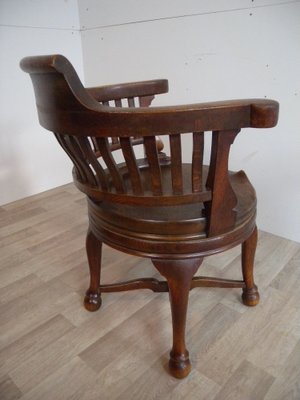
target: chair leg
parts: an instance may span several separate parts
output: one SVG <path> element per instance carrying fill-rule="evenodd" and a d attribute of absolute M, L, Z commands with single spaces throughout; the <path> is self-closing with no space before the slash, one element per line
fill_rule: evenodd
<path fill-rule="evenodd" d="M 90 272 L 90 286 L 86 293 L 84 300 L 84 304 L 85 308 L 89 311 L 95 311 L 99 309 L 101 305 L 102 300 L 101 299 L 100 286 L 101 259 L 102 247 L 102 243 L 94 235 L 90 229 L 89 229 L 87 233 L 86 242 L 86 248 L 89 266 Z"/>
<path fill-rule="evenodd" d="M 161 259 L 157 260 L 152 259 L 152 262 L 159 272 L 167 279 L 171 306 L 173 331 L 173 346 L 170 354 L 169 367 L 171 375 L 177 378 L 183 378 L 187 376 L 191 369 L 191 364 L 189 358 L 189 354 L 185 344 L 185 337 L 186 317 L 188 302 L 188 298 L 191 285 L 191 281 L 193 276 L 201 265 L 202 259 L 178 260 L 165 260 Z"/>
<path fill-rule="evenodd" d="M 257 287 L 254 282 L 253 272 L 254 264 L 254 260 L 257 242 L 257 228 L 255 227 L 254 231 L 246 241 L 242 245 L 242 266 L 243 278 L 246 286 L 243 290 L 242 299 L 244 304 L 248 306 L 256 306 L 259 302 L 259 293 Z"/>

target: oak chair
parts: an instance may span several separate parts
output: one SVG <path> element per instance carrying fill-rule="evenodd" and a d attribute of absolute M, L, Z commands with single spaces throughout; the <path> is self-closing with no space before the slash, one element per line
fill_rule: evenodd
<path fill-rule="evenodd" d="M 66 58 L 60 55 L 25 57 L 21 62 L 21 68 L 30 74 L 34 88 L 40 125 L 54 133 L 57 140 L 74 164 L 73 175 L 75 184 L 87 197 L 88 204 L 89 226 L 86 241 L 86 248 L 90 271 L 90 286 L 85 295 L 84 304 L 87 310 L 96 311 L 101 305 L 101 293 L 146 288 L 159 292 L 169 292 L 172 313 L 173 335 L 173 345 L 170 355 L 169 366 L 171 374 L 179 379 L 188 376 L 191 366 L 185 343 L 185 330 L 189 291 L 196 287 L 242 288 L 242 302 L 248 306 L 255 306 L 259 300 L 259 294 L 253 278 L 253 265 L 257 240 L 255 192 L 243 170 L 236 173 L 228 171 L 228 160 L 230 147 L 241 128 L 268 128 L 276 125 L 278 114 L 278 102 L 258 99 L 230 101 L 168 107 L 148 107 L 156 94 L 168 92 L 168 80 L 157 80 L 90 88 L 84 88 L 72 66 Z M 100 286 L 101 246 L 103 242 L 116 249 L 131 254 L 149 258 L 166 281 L 147 278 Z M 205 257 L 242 244 L 242 280 L 234 280 L 205 277 L 193 277 Z M 212 132 L 210 162 L 208 166 L 203 165 L 204 132 Z M 182 159 L 182 144 L 187 134 L 192 136 L 192 149 L 190 162 L 184 163 Z M 169 142 L 170 154 L 165 154 L 163 142 L 157 135 Z M 142 145 L 144 153 L 138 157 L 136 145 Z"/>

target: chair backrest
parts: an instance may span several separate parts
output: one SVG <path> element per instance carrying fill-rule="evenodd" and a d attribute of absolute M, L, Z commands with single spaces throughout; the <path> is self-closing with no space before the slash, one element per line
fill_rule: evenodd
<path fill-rule="evenodd" d="M 83 87 L 74 69 L 65 57 L 59 55 L 49 56 L 28 57 L 21 61 L 21 69 L 30 73 L 34 88 L 40 124 L 54 133 L 58 141 L 74 164 L 74 179 L 79 189 L 95 200 L 103 200 L 126 204 L 145 206 L 169 206 L 190 203 L 204 203 L 207 220 L 207 235 L 217 235 L 234 226 L 236 198 L 228 177 L 228 160 L 230 145 L 242 127 L 270 127 L 276 124 L 278 108 L 278 103 L 267 100 L 248 100 L 202 104 L 203 105 L 148 108 L 155 94 L 168 92 L 167 80 L 148 81 L 143 84 L 126 84 L 87 89 Z M 189 167 L 182 162 L 182 137 L 189 133 L 192 137 L 193 145 Z M 204 131 L 212 131 L 211 155 L 209 169 L 203 168 Z M 167 157 L 162 151 L 162 144 L 157 139 L 157 135 L 168 135 L 170 153 Z M 143 144 L 145 155 L 138 160 L 134 149 L 135 144 Z M 118 163 L 114 155 L 115 150 L 121 150 L 125 162 Z"/>

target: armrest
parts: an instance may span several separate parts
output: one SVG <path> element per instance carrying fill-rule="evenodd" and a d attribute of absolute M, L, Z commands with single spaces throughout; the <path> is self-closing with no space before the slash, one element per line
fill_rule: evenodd
<path fill-rule="evenodd" d="M 96 136 L 109 133 L 113 136 L 120 136 L 135 135 L 138 131 L 140 136 L 150 136 L 154 133 L 158 135 L 188 132 L 215 131 L 238 129 L 249 127 L 258 128 L 269 128 L 276 125 L 278 119 L 279 103 L 273 100 L 261 99 L 248 99 L 246 100 L 235 100 L 188 105 L 167 107 L 135 108 L 117 108 L 102 106 L 97 106 L 97 112 L 94 107 L 94 120 L 96 132 Z"/>
<path fill-rule="evenodd" d="M 153 80 L 137 82 L 117 84 L 98 87 L 94 87 L 86 88 L 87 92 L 97 101 L 107 101 L 120 99 L 125 98 L 137 97 L 150 96 L 157 94 L 166 93 L 168 92 L 168 80 L 164 79 L 160 79 L 158 80 Z"/>
<path fill-rule="evenodd" d="M 216 131 L 235 130 L 248 127 L 259 128 L 270 128 L 277 124 L 279 105 L 275 100 L 259 99 L 235 100 L 166 107 L 111 107 L 100 104 L 88 94 L 83 88 L 64 95 L 70 97 L 73 103 L 69 108 L 59 108 L 60 102 L 54 103 L 37 104 L 40 124 L 45 128 L 54 132 L 62 131 L 71 135 L 96 136 L 115 136 L 119 137 L 126 136 L 143 136 L 164 135 L 188 132 Z M 140 88 L 140 93 L 151 93 L 156 84 L 150 84 L 149 92 Z M 133 95 L 133 89 L 126 91 L 126 84 L 122 95 Z M 121 91 L 115 89 L 115 93 L 121 95 Z M 37 81 L 36 90 L 40 87 Z M 162 85 L 166 88 L 166 80 Z M 139 82 L 132 87 L 139 86 Z M 105 90 L 102 86 L 99 90 Z M 105 98 L 112 98 L 110 95 Z"/>
<path fill-rule="evenodd" d="M 27 57 L 20 62 L 23 70 L 31 74 L 35 92 L 40 124 L 47 129 L 56 132 L 65 132 L 66 134 L 98 136 L 149 136 L 163 134 L 170 134 L 189 132 L 235 130 L 247 127 L 262 128 L 267 128 L 275 126 L 277 122 L 279 105 L 276 101 L 263 99 L 237 100 L 181 106 L 165 107 L 109 107 L 101 104 L 97 101 L 106 101 L 137 96 L 146 99 L 146 105 L 155 94 L 168 92 L 168 80 L 159 80 L 119 84 L 96 88 L 84 89 L 74 69 L 67 59 L 60 55 L 49 55 L 51 56 Z"/>

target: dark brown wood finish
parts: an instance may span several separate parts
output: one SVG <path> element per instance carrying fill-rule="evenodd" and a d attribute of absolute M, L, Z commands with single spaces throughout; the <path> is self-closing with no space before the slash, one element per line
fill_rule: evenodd
<path fill-rule="evenodd" d="M 244 304 L 248 306 L 256 306 L 259 302 L 259 295 L 257 287 L 254 282 L 253 274 L 254 260 L 257 242 L 257 228 L 255 227 L 252 233 L 247 240 L 242 243 L 242 269 L 245 286 L 243 289 L 242 299 Z"/>
<path fill-rule="evenodd" d="M 75 71 L 67 59 L 59 55 L 24 58 L 21 62 L 21 68 L 30 74 L 34 87 L 40 124 L 54 133 L 58 141 L 74 164 L 73 174 L 75 185 L 88 196 L 89 227 L 86 244 L 91 279 L 84 303 L 87 310 L 96 311 L 101 305 L 101 293 L 145 288 L 158 292 L 169 292 L 171 305 L 173 326 L 173 344 L 169 366 L 171 374 L 178 378 L 184 378 L 189 372 L 191 367 L 185 343 L 185 327 L 189 290 L 198 287 L 222 287 L 243 289 L 242 299 L 245 305 L 252 306 L 258 304 L 259 296 L 253 277 L 254 258 L 257 240 L 255 192 L 245 173 L 241 171 L 235 173 L 228 171 L 228 160 L 231 145 L 242 127 L 267 128 L 276 126 L 278 115 L 278 103 L 272 100 L 261 99 L 228 101 L 169 107 L 149 107 L 155 95 L 168 92 L 168 81 L 163 79 L 105 86 L 85 89 L 79 80 Z M 146 278 L 104 285 L 100 284 L 101 246 L 103 242 L 123 252 L 150 258 L 157 269 L 168 280 L 162 281 L 151 278 Z M 234 280 L 194 276 L 204 257 L 229 249 L 242 244 L 242 270 L 243 280 Z M 212 142 L 209 166 L 203 166 L 204 132 L 212 132 Z M 190 162 L 183 162 L 182 149 L 186 136 L 191 134 L 193 147 Z M 164 153 L 164 137 L 170 141 L 170 155 Z M 136 149 L 138 145 L 144 146 L 144 155 L 140 158 Z M 124 156 L 124 161 L 120 160 L 120 154 Z"/>
<path fill-rule="evenodd" d="M 192 278 L 198 269 L 203 260 L 203 259 L 193 258 L 189 260 L 171 260 L 165 259 L 157 260 L 153 260 L 154 265 L 162 275 L 166 277 L 168 284 L 172 315 L 173 335 L 173 345 L 170 354 L 169 367 L 173 376 L 180 379 L 186 377 L 189 373 L 191 369 L 191 364 L 189 358 L 189 354 L 185 344 L 185 338 L 186 316 L 187 312 L 189 291 L 190 291 Z"/>
<path fill-rule="evenodd" d="M 202 132 L 194 132 L 193 135 L 193 145 L 192 168 L 192 191 L 195 192 L 200 192 L 203 190 L 202 171 L 203 158 L 204 148 L 204 133 Z"/>
<path fill-rule="evenodd" d="M 101 298 L 100 283 L 101 264 L 102 246 L 102 242 L 98 240 L 89 228 L 87 235 L 86 242 L 86 248 L 88 259 L 90 271 L 90 286 L 85 295 L 84 304 L 87 310 L 91 311 L 95 311 L 99 309 L 102 302 Z"/>

